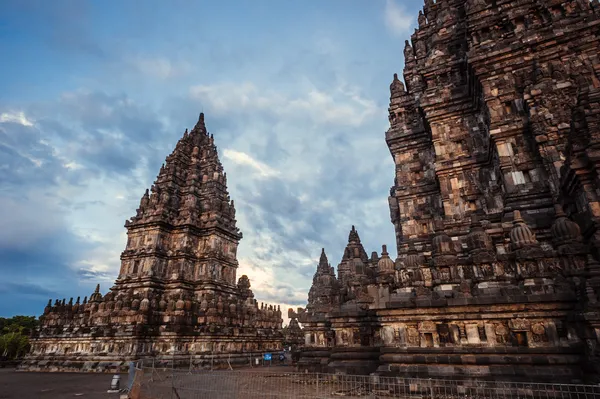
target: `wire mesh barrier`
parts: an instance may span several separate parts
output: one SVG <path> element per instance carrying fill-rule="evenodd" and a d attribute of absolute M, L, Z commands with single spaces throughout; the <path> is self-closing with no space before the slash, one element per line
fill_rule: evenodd
<path fill-rule="evenodd" d="M 292 356 L 283 352 L 276 352 L 270 353 L 267 359 L 263 353 L 254 352 L 242 355 L 220 354 L 212 353 L 204 354 L 200 359 L 193 356 L 180 356 L 173 358 L 164 357 L 162 358 L 155 358 L 149 357 L 137 360 L 137 368 L 146 368 L 166 370 L 169 369 L 185 370 L 189 372 L 197 372 L 209 370 L 231 370 L 242 367 L 246 368 L 280 366 L 292 364 Z"/>
<path fill-rule="evenodd" d="M 447 380 L 392 377 L 292 373 L 269 371 L 207 371 L 191 373 L 180 370 L 154 369 L 146 368 L 137 370 L 136 379 L 131 397 L 137 399 L 175 398 L 180 399 L 232 399 L 236 398 L 261 399 L 281 399 L 304 398 L 319 399 L 342 398 L 370 398 L 455 399 L 487 398 L 548 399 L 552 398 L 577 399 L 600 398 L 600 386 L 588 385 L 524 383 L 462 380 Z"/>

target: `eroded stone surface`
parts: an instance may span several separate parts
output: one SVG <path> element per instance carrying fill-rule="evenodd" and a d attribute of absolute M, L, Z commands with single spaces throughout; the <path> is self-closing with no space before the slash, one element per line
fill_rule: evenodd
<path fill-rule="evenodd" d="M 354 226 L 336 276 L 321 258 L 305 310 L 299 312 L 307 336 L 300 366 L 310 370 L 345 372 L 382 372 L 408 376 L 465 377 L 574 381 L 597 374 L 599 268 L 592 254 L 598 253 L 599 191 L 600 104 L 599 3 L 585 0 L 426 0 L 417 29 L 405 46 L 404 83 L 394 76 L 389 109 L 390 128 L 385 137 L 396 166 L 396 176 L 389 198 L 391 220 L 396 229 L 397 258 L 392 263 L 386 249 L 368 259 Z"/>

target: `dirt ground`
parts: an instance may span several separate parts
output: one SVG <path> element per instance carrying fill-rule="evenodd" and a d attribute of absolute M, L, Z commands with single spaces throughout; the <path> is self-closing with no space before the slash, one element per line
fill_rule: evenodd
<path fill-rule="evenodd" d="M 113 374 L 67 373 L 42 373 L 18 372 L 11 368 L 0 368 L 0 399 L 64 399 L 68 398 L 99 399 L 117 399 L 121 396 L 117 393 L 107 394 Z M 128 375 L 124 374 L 121 378 L 120 383 L 121 387 L 126 387 Z"/>

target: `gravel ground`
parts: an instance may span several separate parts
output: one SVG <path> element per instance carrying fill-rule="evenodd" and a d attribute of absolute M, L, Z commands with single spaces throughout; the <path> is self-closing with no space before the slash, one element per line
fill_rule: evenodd
<path fill-rule="evenodd" d="M 0 399 L 64 399 L 68 398 L 101 399 L 118 399 L 120 395 L 116 393 L 111 394 L 107 393 L 112 379 L 112 374 L 66 373 L 43 373 L 19 372 L 9 368 L 1 368 L 0 373 Z M 126 374 L 121 376 L 121 387 L 125 386 L 128 378 Z"/>

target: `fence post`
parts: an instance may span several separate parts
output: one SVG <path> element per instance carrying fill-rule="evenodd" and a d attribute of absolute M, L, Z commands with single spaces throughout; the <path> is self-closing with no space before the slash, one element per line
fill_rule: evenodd
<path fill-rule="evenodd" d="M 172 362 L 171 377 L 171 387 L 170 398 L 173 399 L 174 392 L 175 388 L 174 379 L 174 356 Z"/>
<path fill-rule="evenodd" d="M 319 396 L 319 373 L 316 373 L 316 393 L 318 399 Z"/>
<path fill-rule="evenodd" d="M 430 387 L 430 395 L 431 399 L 434 399 L 434 394 L 433 381 L 430 377 L 429 379 Z"/>

